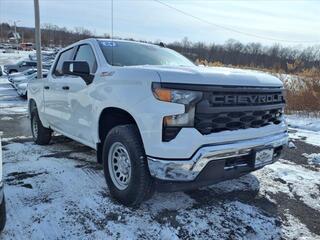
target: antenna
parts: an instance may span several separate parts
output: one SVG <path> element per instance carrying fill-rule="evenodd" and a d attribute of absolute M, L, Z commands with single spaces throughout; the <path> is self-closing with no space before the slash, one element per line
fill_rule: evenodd
<path fill-rule="evenodd" d="M 111 34 L 112 48 L 111 47 L 112 51 L 111 49 L 112 59 L 112 65 L 114 64 L 113 53 L 114 44 L 113 39 L 113 0 L 111 0 Z"/>

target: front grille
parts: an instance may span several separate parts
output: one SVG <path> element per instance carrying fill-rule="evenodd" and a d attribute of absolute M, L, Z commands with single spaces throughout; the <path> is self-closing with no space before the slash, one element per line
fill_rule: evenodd
<path fill-rule="evenodd" d="M 229 130 L 233 130 L 262 127 L 271 124 L 280 124 L 283 112 L 284 102 L 282 91 L 280 88 L 264 88 L 260 89 L 254 88 L 230 88 L 217 91 L 204 92 L 202 100 L 196 105 L 195 123 L 195 127 L 200 133 L 205 134 L 215 133 Z"/>

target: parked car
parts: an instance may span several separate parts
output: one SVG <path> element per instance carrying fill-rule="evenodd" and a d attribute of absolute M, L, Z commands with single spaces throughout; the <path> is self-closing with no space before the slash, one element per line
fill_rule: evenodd
<path fill-rule="evenodd" d="M 0 65 L 0 76 L 2 76 L 3 75 L 2 68 Z"/>
<path fill-rule="evenodd" d="M 21 61 L 15 64 L 4 65 L 4 72 L 7 74 L 11 74 L 17 72 L 22 72 L 26 70 L 31 68 L 35 68 L 37 65 L 38 64 L 34 61 L 30 61 L 26 60 L 25 61 Z"/>
<path fill-rule="evenodd" d="M 28 83 L 26 82 L 22 83 L 21 83 L 16 86 L 16 88 L 18 95 L 24 98 L 27 98 L 27 87 Z"/>
<path fill-rule="evenodd" d="M 0 131 L 0 231 L 2 231 L 4 229 L 6 221 L 6 207 L 5 203 L 4 188 L 2 168 L 2 150 L 1 137 L 2 133 Z"/>
<path fill-rule="evenodd" d="M 17 88 L 17 85 L 23 83 L 27 83 L 32 80 L 37 79 L 37 71 L 35 71 L 35 72 L 29 75 L 26 75 L 22 76 L 12 79 L 12 85 L 15 87 L 13 88 Z M 46 76 L 47 78 L 48 70 L 44 69 L 43 69 L 42 71 L 44 79 Z"/>
<path fill-rule="evenodd" d="M 42 66 L 43 64 L 43 70 L 49 70 L 51 67 L 53 63 L 53 61 L 49 61 L 47 62 L 43 62 Z"/>
<path fill-rule="evenodd" d="M 19 77 L 26 76 L 30 75 L 36 72 L 38 70 L 35 68 L 30 68 L 32 69 L 28 69 L 22 72 L 16 72 L 8 75 L 8 79 L 10 83 L 11 82 L 12 83 L 14 79 Z"/>
<path fill-rule="evenodd" d="M 28 55 L 29 59 L 29 60 L 34 61 L 36 61 L 36 53 L 31 53 Z"/>
<path fill-rule="evenodd" d="M 283 111 L 285 105 L 282 82 L 277 78 L 267 74 L 230 68 L 206 67 L 198 67 L 178 53 L 166 47 L 129 41 L 101 39 L 86 39 L 70 45 L 60 52 L 46 79 L 32 81 L 28 85 L 28 107 L 33 138 L 36 144 L 45 145 L 50 142 L 52 131 L 56 131 L 90 147 L 97 150 L 97 161 L 103 164 L 105 178 L 112 196 L 120 202 L 129 206 L 137 206 L 144 200 L 152 196 L 153 190 L 166 191 L 188 190 L 210 185 L 217 182 L 238 177 L 263 167 L 276 161 L 288 139 L 287 125 L 284 120 Z"/>
<path fill-rule="evenodd" d="M 27 96 L 27 89 L 28 83 L 32 81 L 37 79 L 37 75 L 36 74 L 38 73 L 35 73 L 35 76 L 33 76 L 24 80 L 15 83 L 14 86 L 16 88 L 18 95 L 24 98 L 28 97 Z M 47 77 L 47 73 L 43 73 L 43 78 L 46 78 Z"/>
<path fill-rule="evenodd" d="M 49 61 L 53 61 L 56 55 L 56 52 L 42 52 L 42 61 L 46 62 Z M 29 55 L 29 59 L 33 61 L 36 61 L 37 59 L 36 53 L 32 53 L 30 54 Z"/>

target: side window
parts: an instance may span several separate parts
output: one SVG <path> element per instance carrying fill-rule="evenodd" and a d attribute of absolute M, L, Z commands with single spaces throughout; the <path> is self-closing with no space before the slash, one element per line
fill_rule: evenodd
<path fill-rule="evenodd" d="M 28 62 L 27 65 L 29 66 L 36 67 L 37 63 L 36 65 L 36 62 Z"/>
<path fill-rule="evenodd" d="M 56 63 L 55 67 L 53 71 L 53 75 L 57 76 L 61 76 L 63 75 L 62 72 L 63 62 L 65 61 L 72 60 L 73 52 L 73 48 L 69 49 L 61 53 Z"/>
<path fill-rule="evenodd" d="M 95 73 L 97 68 L 97 64 L 96 59 L 94 53 L 92 49 L 89 45 L 85 44 L 86 45 L 80 45 L 77 51 L 75 59 L 77 61 L 87 61 L 89 65 L 90 71 L 91 73 Z"/>

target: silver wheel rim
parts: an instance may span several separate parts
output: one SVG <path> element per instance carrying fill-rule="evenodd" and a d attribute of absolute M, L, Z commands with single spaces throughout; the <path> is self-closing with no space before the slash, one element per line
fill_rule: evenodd
<path fill-rule="evenodd" d="M 38 132 L 38 126 L 34 116 L 33 118 L 32 125 L 32 129 L 34 137 L 37 138 Z"/>
<path fill-rule="evenodd" d="M 110 148 L 108 155 L 108 166 L 109 172 L 111 179 L 114 184 L 119 190 L 123 190 L 127 188 L 130 182 L 131 176 L 131 161 L 128 152 L 123 144 L 119 142 L 114 142 Z"/>

